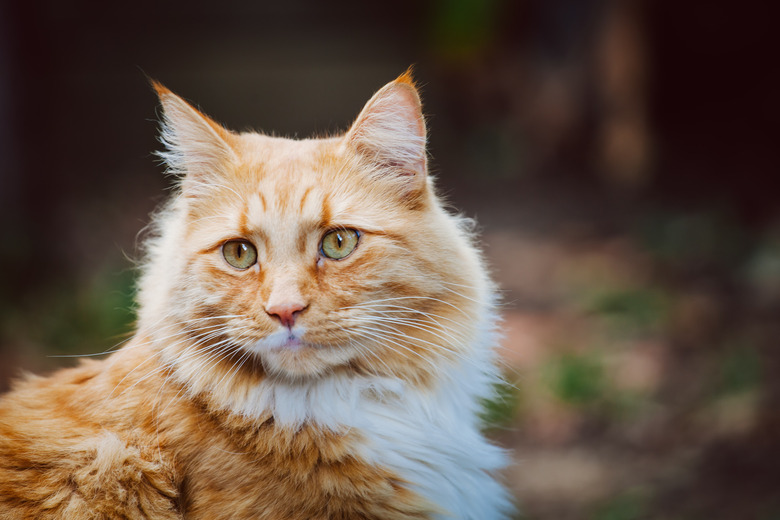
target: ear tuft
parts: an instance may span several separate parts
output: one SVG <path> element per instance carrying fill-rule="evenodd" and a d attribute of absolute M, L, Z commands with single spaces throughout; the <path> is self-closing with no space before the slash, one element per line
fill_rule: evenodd
<path fill-rule="evenodd" d="M 420 99 L 412 78 L 410 69 L 378 91 L 368 102 L 346 135 L 346 145 L 363 157 L 373 167 L 374 173 L 380 177 L 400 183 L 404 196 L 421 192 L 426 185 L 426 129 Z"/>
<path fill-rule="evenodd" d="M 411 65 L 406 71 L 395 79 L 393 83 L 399 83 L 406 84 L 413 88 L 413 89 L 417 90 L 416 82 L 414 81 L 413 74 L 413 68 Z"/>
<path fill-rule="evenodd" d="M 197 187 L 224 174 L 229 164 L 235 161 L 235 153 L 230 144 L 233 138 L 233 134 L 185 101 L 160 83 L 152 80 L 151 84 L 158 96 L 163 108 L 163 114 L 160 139 L 167 149 L 159 154 L 168 166 L 170 172 L 182 176 L 182 187 L 185 194 L 192 195 L 197 191 Z"/>
<path fill-rule="evenodd" d="M 155 91 L 159 98 L 161 98 L 165 95 L 170 94 L 174 94 L 170 90 L 158 81 L 153 79 L 149 79 L 152 87 Z"/>

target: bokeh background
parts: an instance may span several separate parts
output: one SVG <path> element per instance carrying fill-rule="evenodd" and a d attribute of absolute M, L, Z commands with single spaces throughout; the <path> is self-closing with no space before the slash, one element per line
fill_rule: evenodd
<path fill-rule="evenodd" d="M 443 192 L 456 207 L 479 220 L 488 260 L 502 287 L 506 335 L 502 351 L 509 383 L 488 407 L 489 434 L 513 453 L 506 479 L 526 519 L 780 519 L 780 190 L 776 129 L 780 111 L 775 20 L 758 3 L 582 0 L 455 0 L 333 3 L 304 0 L 273 2 L 183 0 L 118 2 L 1 1 L 0 12 L 0 389 L 22 370 L 47 371 L 76 361 L 58 356 L 106 351 L 132 329 L 134 264 L 138 234 L 170 185 L 154 156 L 159 109 L 145 76 L 156 78 L 232 129 L 258 128 L 293 137 L 344 130 L 374 91 L 414 63 L 429 119 L 431 160 Z"/>

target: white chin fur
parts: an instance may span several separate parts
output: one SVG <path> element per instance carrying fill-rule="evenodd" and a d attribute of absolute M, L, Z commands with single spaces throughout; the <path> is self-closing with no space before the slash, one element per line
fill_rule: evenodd
<path fill-rule="evenodd" d="M 297 380 L 304 378 L 319 377 L 328 372 L 331 367 L 348 363 L 352 357 L 350 350 L 345 348 L 327 347 L 305 343 L 301 339 L 306 330 L 301 328 L 290 331 L 286 329 L 280 330 L 273 333 L 245 348 L 254 354 L 258 355 L 267 371 L 274 375 Z"/>

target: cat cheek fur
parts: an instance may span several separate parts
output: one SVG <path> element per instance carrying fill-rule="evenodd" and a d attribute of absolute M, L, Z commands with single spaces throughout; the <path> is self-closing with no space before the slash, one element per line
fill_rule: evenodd
<path fill-rule="evenodd" d="M 322 139 L 295 140 L 228 131 L 158 83 L 154 85 L 164 109 L 162 154 L 181 189 L 155 217 L 139 287 L 139 323 L 136 337 L 104 361 L 91 361 L 45 378 L 27 378 L 0 402 L 0 518 L 25 518 L 287 519 L 342 518 L 391 519 L 502 519 L 510 515 L 509 499 L 494 475 L 505 463 L 504 453 L 484 439 L 479 430 L 480 401 L 491 396 L 497 376 L 495 291 L 464 219 L 446 212 L 427 173 L 426 128 L 416 88 L 408 72 L 374 94 L 345 135 Z M 326 232 L 340 228 L 356 229 L 362 234 L 354 252 L 340 261 L 322 257 L 319 244 Z M 243 270 L 231 267 L 222 256 L 221 245 L 234 238 L 250 241 L 257 250 L 257 264 Z"/>

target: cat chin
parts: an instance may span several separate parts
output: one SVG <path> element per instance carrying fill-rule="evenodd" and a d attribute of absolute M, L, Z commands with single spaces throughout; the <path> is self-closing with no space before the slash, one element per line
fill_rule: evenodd
<path fill-rule="evenodd" d="M 274 376 L 291 381 L 299 381 L 322 378 L 332 373 L 335 367 L 346 365 L 352 357 L 334 352 L 329 348 L 306 346 L 296 351 L 277 349 L 259 354 L 263 366 L 268 373 Z"/>
<path fill-rule="evenodd" d="M 297 380 L 321 377 L 331 372 L 334 367 L 347 364 L 353 357 L 346 349 L 322 346 L 304 341 L 302 337 L 306 330 L 301 329 L 291 332 L 285 329 L 273 333 L 245 348 L 259 357 L 266 371 L 273 375 L 287 379 Z"/>

